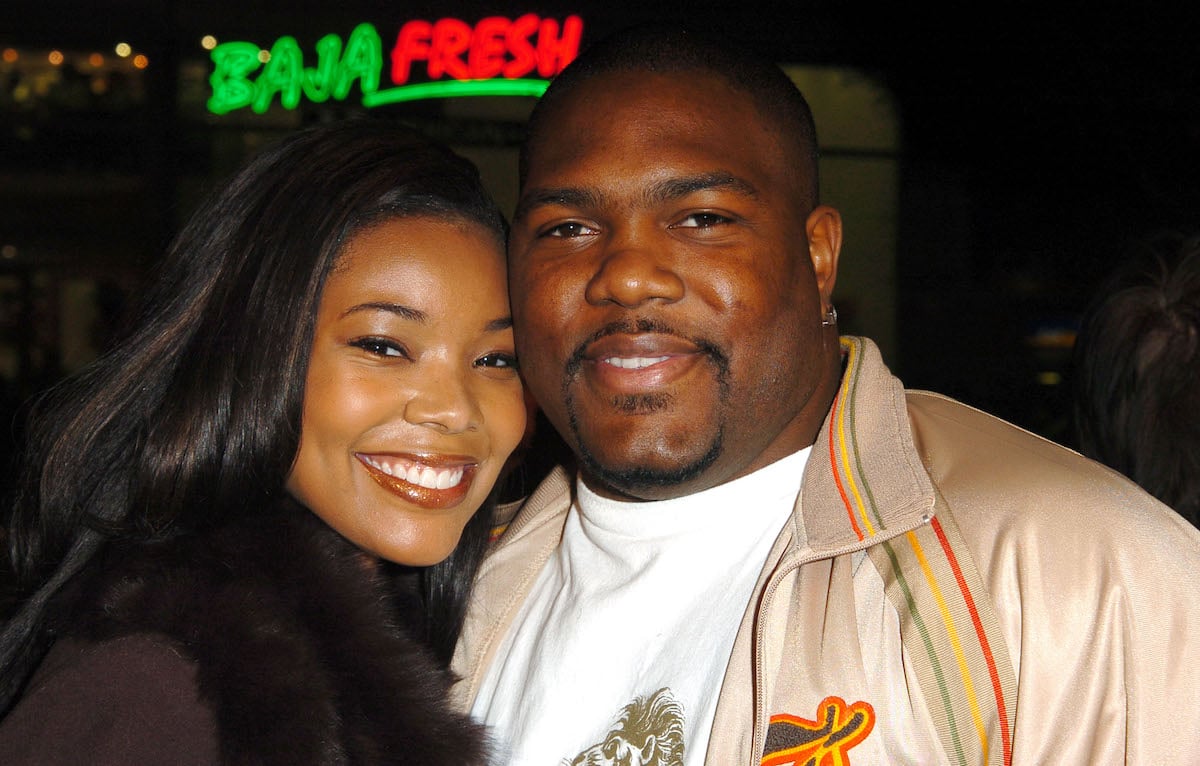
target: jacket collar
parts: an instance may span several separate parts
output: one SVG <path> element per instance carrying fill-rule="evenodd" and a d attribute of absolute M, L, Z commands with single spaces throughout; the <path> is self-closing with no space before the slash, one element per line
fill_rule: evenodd
<path fill-rule="evenodd" d="M 886 539 L 928 520 L 934 509 L 936 494 L 913 440 L 903 387 L 884 364 L 876 344 L 865 338 L 846 336 L 841 339 L 845 365 L 842 382 L 810 455 L 794 520 L 794 546 L 804 545 L 816 554 L 831 553 Z"/>

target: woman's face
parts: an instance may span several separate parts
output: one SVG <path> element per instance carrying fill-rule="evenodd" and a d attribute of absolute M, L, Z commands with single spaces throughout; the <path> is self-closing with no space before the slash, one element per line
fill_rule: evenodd
<path fill-rule="evenodd" d="M 347 243 L 327 278 L 318 309 L 310 364 L 307 372 L 300 448 L 286 484 L 288 491 L 335 530 L 371 554 L 400 564 L 427 565 L 443 560 L 456 545 L 466 522 L 485 500 L 505 462 L 523 435 L 526 411 L 515 362 L 503 254 L 494 237 L 477 224 L 421 217 L 390 220 L 360 232 Z"/>

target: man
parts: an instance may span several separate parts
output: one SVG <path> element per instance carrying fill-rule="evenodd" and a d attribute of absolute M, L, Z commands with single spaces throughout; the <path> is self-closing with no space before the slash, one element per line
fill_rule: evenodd
<path fill-rule="evenodd" d="M 936 394 L 906 393 L 865 338 L 838 338 L 832 295 L 841 240 L 840 215 L 818 202 L 815 139 L 807 104 L 778 68 L 682 34 L 642 29 L 593 47 L 557 79 L 535 111 L 521 161 L 521 192 L 510 241 L 510 276 L 519 355 L 528 387 L 578 458 L 578 473 L 560 468 L 531 496 L 484 563 L 455 662 L 462 702 L 493 728 L 507 764 L 1076 764 L 1184 762 L 1200 752 L 1196 636 L 1200 635 L 1200 537 L 1174 514 L 1104 467 Z"/>

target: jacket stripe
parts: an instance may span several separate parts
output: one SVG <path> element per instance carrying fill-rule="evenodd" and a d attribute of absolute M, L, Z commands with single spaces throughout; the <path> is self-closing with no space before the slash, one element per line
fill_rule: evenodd
<path fill-rule="evenodd" d="M 838 467 L 835 445 L 835 429 L 831 427 L 829 431 L 829 456 L 833 477 L 841 499 L 847 511 L 849 522 L 859 541 L 865 538 L 857 522 L 853 506 L 850 502 L 845 490 Z M 841 408 L 842 395 L 840 391 L 833 401 L 833 409 L 836 417 Z"/>
<path fill-rule="evenodd" d="M 947 558 L 971 618 L 972 625 L 984 656 L 999 719 L 1001 741 L 1003 748 L 1003 763 L 1007 766 L 1012 762 L 1012 744 L 1004 692 L 993 652 L 973 597 L 963 575 L 961 568 L 939 520 L 935 517 L 931 521 L 931 525 Z"/>
<path fill-rule="evenodd" d="M 1016 687 L 997 621 L 987 598 L 977 598 L 971 588 L 981 593 L 983 585 L 949 516 L 944 526 L 935 515 L 928 524 L 867 550 L 885 582 L 885 589 L 900 617 L 902 636 L 930 702 L 932 714 L 946 754 L 961 766 L 977 763 L 1011 765 L 1012 749 L 1008 690 Z M 848 360 L 829 426 L 829 456 L 834 479 L 854 532 L 860 541 L 877 534 L 872 517 L 880 529 L 884 527 L 855 441 L 855 404 L 861 354 L 857 342 L 843 337 L 842 346 Z M 943 501 L 939 499 L 939 512 L 946 513 Z"/>
<path fill-rule="evenodd" d="M 967 573 L 961 542 L 948 519 L 945 525 L 933 519 L 929 524 L 868 550 L 885 583 L 885 590 L 898 610 L 902 634 L 919 677 L 930 699 L 933 718 L 949 757 L 956 757 L 959 764 L 1001 764 L 1011 766 L 1010 689 L 1014 688 L 1011 665 L 987 598 L 973 595 L 971 583 L 978 583 L 978 575 Z M 976 735 L 971 743 L 964 739 L 959 723 L 969 717 Z"/>
<path fill-rule="evenodd" d="M 971 672 L 966 660 L 957 625 L 927 558 L 917 537 L 912 531 L 905 535 L 912 547 L 936 603 L 939 614 L 945 626 L 963 682 L 968 705 L 983 754 L 983 761 L 988 763 L 989 744 L 979 707 L 979 702 Z"/>
<path fill-rule="evenodd" d="M 842 384 L 834 402 L 834 420 L 837 424 L 836 429 L 830 427 L 830 455 L 832 472 L 849 515 L 852 526 L 860 541 L 866 536 L 875 536 L 875 530 L 855 481 L 853 472 L 850 466 L 849 449 L 845 425 L 847 409 L 851 410 L 851 432 L 853 432 L 853 408 L 846 405 L 854 401 L 854 391 L 851 386 L 857 386 L 859 357 L 857 346 L 843 338 L 842 346 L 847 355 L 847 372 L 843 377 Z M 842 478 L 843 474 L 854 498 L 853 506 L 846 494 Z M 835 429 L 837 433 L 838 449 L 834 449 L 834 433 Z M 866 529 L 865 536 L 856 519 L 856 515 Z M 838 452 L 841 458 L 839 467 Z M 861 475 L 861 462 L 858 469 Z"/>
<path fill-rule="evenodd" d="M 939 718 L 944 718 L 945 728 L 939 725 L 937 727 L 944 740 L 948 734 L 958 765 L 965 766 L 967 762 L 958 733 L 951 696 L 943 670 L 929 630 L 926 625 L 895 551 L 890 542 L 884 542 L 881 547 L 888 557 L 895 578 L 894 582 L 901 592 L 905 608 L 901 610 L 901 621 L 902 633 L 906 627 L 904 617 L 907 616 L 916 630 L 926 653 L 925 658 L 937 687 L 938 695 L 942 704 L 940 717 L 938 710 L 931 708 L 936 725 Z M 896 601 L 892 588 L 885 586 L 893 601 Z M 931 698 L 930 705 L 935 704 Z"/>

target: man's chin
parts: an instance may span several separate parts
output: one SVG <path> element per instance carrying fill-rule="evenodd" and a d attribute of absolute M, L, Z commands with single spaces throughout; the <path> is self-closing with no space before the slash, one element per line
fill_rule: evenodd
<path fill-rule="evenodd" d="M 714 463 L 721 452 L 721 438 L 719 433 L 705 453 L 690 460 L 685 459 L 669 465 L 664 465 L 658 462 L 613 461 L 600 457 L 581 442 L 580 457 L 589 486 L 602 493 L 638 500 L 660 500 L 683 496 L 697 491 L 697 483 Z"/>

